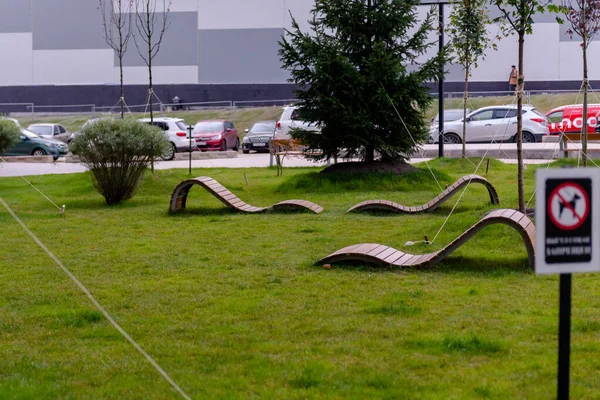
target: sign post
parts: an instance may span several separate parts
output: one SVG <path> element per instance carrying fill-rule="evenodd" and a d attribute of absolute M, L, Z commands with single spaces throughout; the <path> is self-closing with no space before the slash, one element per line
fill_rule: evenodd
<path fill-rule="evenodd" d="M 569 399 L 570 339 L 571 321 L 572 273 L 600 271 L 600 210 L 598 206 L 600 199 L 600 170 L 588 168 L 548 169 L 536 171 L 536 259 L 535 268 L 536 274 L 560 274 L 559 303 L 559 343 L 557 399 Z"/>

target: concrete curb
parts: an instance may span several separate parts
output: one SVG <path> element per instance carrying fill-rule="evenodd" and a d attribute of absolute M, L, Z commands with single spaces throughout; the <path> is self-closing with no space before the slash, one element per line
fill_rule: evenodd
<path fill-rule="evenodd" d="M 192 154 L 192 160 L 218 159 L 238 158 L 238 152 L 233 151 L 220 152 L 196 152 L 198 151 L 190 153 Z M 185 152 L 186 153 L 176 153 L 174 159 L 174 160 L 178 161 L 182 161 L 189 160 L 189 153 Z"/>
<path fill-rule="evenodd" d="M 47 155 L 45 156 L 3 156 L 3 161 L 9 163 L 50 163 L 54 162 L 53 156 Z"/>
<path fill-rule="evenodd" d="M 66 157 L 65 158 L 64 162 L 69 163 L 80 163 L 80 161 L 79 157 L 72 154 L 73 153 L 68 153 Z"/>

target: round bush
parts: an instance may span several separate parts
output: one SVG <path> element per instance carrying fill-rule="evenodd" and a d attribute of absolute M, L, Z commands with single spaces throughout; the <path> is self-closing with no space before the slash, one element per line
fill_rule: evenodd
<path fill-rule="evenodd" d="M 19 141 L 20 135 L 21 134 L 20 129 L 13 121 L 7 120 L 0 120 L 0 154 L 4 152 Z"/>
<path fill-rule="evenodd" d="M 94 186 L 103 197 L 108 205 L 118 204 L 133 197 L 142 181 L 144 172 L 150 165 L 153 160 L 157 159 L 169 149 L 170 144 L 162 131 L 154 126 L 129 119 L 101 119 L 85 126 L 76 137 L 71 146 L 71 151 L 80 158 L 81 162 L 90 169 Z"/>

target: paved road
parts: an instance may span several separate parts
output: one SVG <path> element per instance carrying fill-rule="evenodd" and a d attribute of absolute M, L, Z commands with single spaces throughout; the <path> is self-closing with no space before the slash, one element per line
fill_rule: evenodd
<path fill-rule="evenodd" d="M 87 171 L 85 167 L 80 164 L 66 163 L 61 160 L 55 163 L 0 163 L 0 177 L 25 176 L 51 174 L 78 173 Z M 192 168 L 233 168 L 268 167 L 270 162 L 270 154 L 240 154 L 237 158 L 198 160 L 192 160 Z M 511 163 L 516 163 L 516 144 L 468 144 L 468 157 L 481 157 L 485 155 L 497 158 L 504 162 Z M 550 160 L 559 156 L 558 143 L 537 143 L 535 144 L 523 144 L 527 164 L 546 163 Z M 422 149 L 410 163 L 415 163 L 437 157 L 438 145 L 424 145 Z M 300 158 L 285 158 L 284 167 L 319 166 L 324 166 L 326 163 L 316 163 Z M 188 168 L 188 161 L 169 161 L 156 163 L 155 169 Z M 461 145 L 445 145 L 445 155 L 451 157 L 460 157 Z M 591 149 L 600 151 L 600 144 L 590 144 Z"/>

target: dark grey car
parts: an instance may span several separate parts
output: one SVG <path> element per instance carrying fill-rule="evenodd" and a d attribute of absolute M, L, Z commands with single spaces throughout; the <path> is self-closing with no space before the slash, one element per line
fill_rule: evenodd
<path fill-rule="evenodd" d="M 248 154 L 252 150 L 259 152 L 268 152 L 270 147 L 270 142 L 274 136 L 276 128 L 276 121 L 272 120 L 273 121 L 259 121 L 254 124 L 251 129 L 247 130 L 242 142 L 242 150 L 244 154 Z"/>

